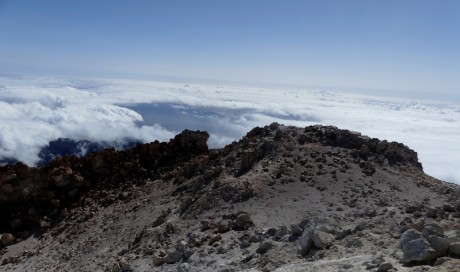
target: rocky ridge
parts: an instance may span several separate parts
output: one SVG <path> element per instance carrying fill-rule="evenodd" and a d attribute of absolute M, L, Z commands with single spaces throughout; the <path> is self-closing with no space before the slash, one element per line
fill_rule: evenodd
<path fill-rule="evenodd" d="M 70 157 L 57 158 L 42 168 L 30 168 L 20 163 L 0 168 L 0 201 L 2 257 L 4 271 L 69 271 L 243 271 L 459 271 L 460 217 L 459 186 L 437 180 L 424 174 L 415 152 L 402 144 L 370 138 L 359 133 L 328 126 L 290 127 L 273 124 L 251 130 L 246 136 L 220 150 L 209 150 L 206 143 L 208 136 L 205 132 L 184 131 L 169 142 L 140 145 L 124 151 L 109 149 L 82 158 Z M 31 234 L 42 237 L 37 241 Z"/>
<path fill-rule="evenodd" d="M 80 157 L 84 157 L 88 154 L 101 151 L 108 148 L 115 148 L 118 150 L 122 150 L 130 148 L 135 146 L 141 142 L 135 140 L 125 139 L 121 141 L 115 142 L 95 142 L 87 140 L 75 140 L 67 138 L 58 138 L 58 139 L 50 141 L 46 146 L 42 147 L 38 155 L 39 159 L 40 159 L 37 164 L 39 166 L 45 166 L 56 157 L 70 156 L 72 155 Z M 0 158 L 0 167 L 9 164 L 15 164 L 19 162 L 17 159 L 11 158 Z"/>

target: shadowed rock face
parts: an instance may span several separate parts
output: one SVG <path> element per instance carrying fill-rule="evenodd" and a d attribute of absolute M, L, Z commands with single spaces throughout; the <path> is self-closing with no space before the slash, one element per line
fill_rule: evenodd
<path fill-rule="evenodd" d="M 240 140 L 218 150 L 208 150 L 206 132 L 185 130 L 167 143 L 155 142 L 136 146 L 123 151 L 108 149 L 80 158 L 73 156 L 59 157 L 42 167 L 32 168 L 20 163 L 0 167 L 0 261 L 2 271 L 26 271 L 33 267 L 35 271 L 97 271 L 222 271 L 243 271 L 253 269 L 260 271 L 404 271 L 416 271 L 418 265 L 431 265 L 426 271 L 454 271 L 459 267 L 460 221 L 460 187 L 442 182 L 424 174 L 415 152 L 402 144 L 372 139 L 358 133 L 329 126 L 292 127 L 275 124 L 255 128 Z M 24 239 L 38 229 L 43 237 L 25 251 L 15 252 L 9 247 L 25 245 Z"/>
<path fill-rule="evenodd" d="M 57 211 L 76 203 L 81 195 L 91 189 L 96 188 L 100 190 L 126 184 L 130 182 L 136 183 L 147 178 L 156 179 L 166 169 L 173 167 L 179 162 L 187 160 L 196 155 L 207 154 L 208 150 L 206 142 L 209 136 L 206 132 L 194 132 L 186 130 L 167 143 L 154 142 L 149 144 L 140 145 L 124 151 L 116 151 L 113 147 L 82 158 L 71 156 L 58 157 L 45 166 L 37 168 L 28 166 L 22 163 L 0 167 L 0 214 L 2 218 L 0 228 L 9 230 L 9 221 L 17 219 L 22 223 L 15 226 L 15 229 L 29 229 L 37 226 L 42 217 L 47 216 L 50 221 L 58 221 L 61 217 Z"/>

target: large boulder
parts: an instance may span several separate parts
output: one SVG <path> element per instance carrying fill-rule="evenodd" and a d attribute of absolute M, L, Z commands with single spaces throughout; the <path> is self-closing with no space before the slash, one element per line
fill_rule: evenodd
<path fill-rule="evenodd" d="M 235 226 L 237 230 L 244 230 L 250 228 L 253 223 L 253 222 L 249 214 L 245 213 L 240 213 L 236 218 L 234 222 L 234 226 Z"/>
<path fill-rule="evenodd" d="M 165 258 L 165 262 L 168 264 L 172 264 L 177 263 L 181 261 L 183 257 L 183 253 L 181 251 L 177 250 L 176 251 L 170 252 Z"/>
<path fill-rule="evenodd" d="M 424 238 L 422 233 L 414 229 L 408 229 L 401 235 L 399 243 L 401 249 L 405 247 L 407 243 L 413 240 Z"/>
<path fill-rule="evenodd" d="M 400 246 L 402 250 L 403 254 L 402 262 L 407 263 L 405 264 L 416 262 L 418 263 L 423 262 L 427 262 L 433 260 L 436 256 L 436 250 L 433 249 L 430 244 L 421 232 L 417 231 L 413 229 L 409 229 L 401 235 L 400 242 Z"/>
<path fill-rule="evenodd" d="M 418 239 L 412 240 L 407 243 L 402 250 L 403 252 L 403 257 L 402 261 L 407 264 L 414 262 L 427 262 L 433 260 L 436 256 L 436 252 L 430 245 L 428 241 L 424 238 L 420 238 Z"/>

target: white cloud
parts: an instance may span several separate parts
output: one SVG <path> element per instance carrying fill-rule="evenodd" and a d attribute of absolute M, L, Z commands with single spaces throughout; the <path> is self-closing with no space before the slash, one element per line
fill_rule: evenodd
<path fill-rule="evenodd" d="M 0 157 L 7 158 L 15 158 L 32 165 L 39 161 L 38 152 L 50 141 L 62 137 L 78 140 L 85 139 L 100 142 L 120 142 L 128 140 L 137 140 L 148 142 L 156 139 L 167 140 L 174 136 L 175 132 L 168 131 L 159 125 L 145 126 L 140 125 L 143 120 L 141 115 L 129 109 L 104 102 L 98 101 L 97 95 L 65 86 L 48 88 L 41 87 L 37 83 L 37 87 L 23 86 L 15 86 L 3 88 L 0 93 L 0 107 Z"/>
<path fill-rule="evenodd" d="M 209 146 L 219 147 L 239 138 L 255 126 L 262 126 L 274 122 L 290 125 L 303 126 L 320 123 L 358 131 L 373 137 L 402 142 L 417 151 L 427 173 L 441 179 L 460 183 L 460 170 L 457 166 L 460 156 L 460 105 L 423 101 L 414 102 L 397 98 L 356 95 L 323 91 L 262 89 L 250 87 L 223 86 L 123 80 L 75 80 L 47 78 L 0 78 L 0 136 L 0 156 L 17 158 L 32 164 L 38 160 L 37 154 L 39 149 L 51 140 L 60 137 L 98 141 L 121 141 L 128 138 L 144 141 L 167 140 L 176 132 L 187 128 L 206 130 L 210 132 Z M 139 103 L 152 104 L 144 107 L 136 107 Z"/>

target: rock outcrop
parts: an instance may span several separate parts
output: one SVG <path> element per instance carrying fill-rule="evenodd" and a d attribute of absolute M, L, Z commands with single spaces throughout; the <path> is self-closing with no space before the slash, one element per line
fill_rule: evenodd
<path fill-rule="evenodd" d="M 445 183 L 424 174 L 416 152 L 401 144 L 369 138 L 358 133 L 329 126 L 313 126 L 299 128 L 275 124 L 254 128 L 240 140 L 220 149 L 208 150 L 206 132 L 185 131 L 166 143 L 155 142 L 136 146 L 126 150 L 105 149 L 82 158 L 66 156 L 55 159 L 45 166 L 34 168 L 20 163 L 0 167 L 0 262 L 2 271 L 327 271 L 422 271 L 460 271 L 460 189 L 458 185 Z"/>
<path fill-rule="evenodd" d="M 67 215 L 65 211 L 71 206 L 79 203 L 83 194 L 91 190 L 97 190 L 101 201 L 110 202 L 118 198 L 123 197 L 123 193 L 108 195 L 108 191 L 132 184 L 142 183 L 146 178 L 157 179 L 169 169 L 174 167 L 179 163 L 190 160 L 194 156 L 204 155 L 208 154 L 207 140 L 209 136 L 206 132 L 195 132 L 186 130 L 167 143 L 154 142 L 149 144 L 140 145 L 124 151 L 117 151 L 111 148 L 80 158 L 73 156 L 58 157 L 45 166 L 39 168 L 29 167 L 22 163 L 0 167 L 0 214 L 1 218 L 0 229 L 9 230 L 14 227 L 16 231 L 20 230 L 31 229 L 37 226 L 44 216 L 48 217 L 48 221 L 57 222 Z"/>
<path fill-rule="evenodd" d="M 418 159 L 417 153 L 403 144 L 395 142 L 388 142 L 385 140 L 381 141 L 375 138 L 371 138 L 360 134 L 362 133 L 339 129 L 337 127 L 329 126 L 311 126 L 306 128 L 305 129 L 305 133 L 299 136 L 299 142 L 320 142 L 324 144 L 346 148 L 355 150 L 355 155 L 364 158 L 366 158 L 380 164 L 388 163 L 392 165 L 397 164 L 410 164 L 422 169 L 422 166 Z"/>
<path fill-rule="evenodd" d="M 399 244 L 403 253 L 403 257 L 402 261 L 407 264 L 416 263 L 428 263 L 432 262 L 438 258 L 450 255 L 454 256 L 459 254 L 456 253 L 457 245 L 460 240 L 460 235 L 456 234 L 456 230 L 460 230 L 460 224 L 451 222 L 440 221 L 446 224 L 443 226 L 435 221 L 429 220 L 428 222 L 420 221 L 415 224 L 401 235 Z M 421 229 L 421 231 L 416 230 L 415 228 Z"/>

